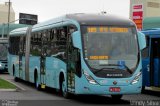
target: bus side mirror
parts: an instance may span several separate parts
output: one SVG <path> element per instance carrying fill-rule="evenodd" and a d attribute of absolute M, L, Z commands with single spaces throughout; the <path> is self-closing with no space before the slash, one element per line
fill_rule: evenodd
<path fill-rule="evenodd" d="M 143 50 L 146 46 L 146 39 L 144 34 L 140 32 L 138 32 L 138 39 L 140 50 Z"/>
<path fill-rule="evenodd" d="M 78 31 L 74 31 L 76 32 L 73 32 L 71 36 L 72 36 L 72 43 L 75 48 L 81 49 L 81 41 L 80 32 Z"/>

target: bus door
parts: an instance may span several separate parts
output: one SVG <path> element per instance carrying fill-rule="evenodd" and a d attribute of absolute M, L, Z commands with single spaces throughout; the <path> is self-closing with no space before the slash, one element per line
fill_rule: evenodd
<path fill-rule="evenodd" d="M 150 37 L 146 36 L 146 48 L 142 50 L 142 65 L 143 79 L 143 86 L 150 86 L 149 81 L 150 83 L 149 78 L 149 70 L 150 72 L 149 67 L 149 62 L 150 64 L 149 60 L 150 62 L 149 54 L 149 50 L 150 46 L 149 45 Z"/>
<path fill-rule="evenodd" d="M 46 48 L 47 43 L 46 39 L 45 35 L 46 36 L 44 33 L 42 36 L 41 49 L 40 63 L 40 78 L 41 88 L 45 88 L 46 80 L 46 75 L 45 77 L 46 73 L 46 64 L 45 66 L 46 62 L 46 52 L 47 46 Z"/>
<path fill-rule="evenodd" d="M 18 56 L 19 54 L 19 78 L 23 78 L 23 70 L 22 66 L 23 64 L 22 59 L 24 47 L 23 42 L 24 44 L 24 37 L 20 37 L 19 51 Z"/>
<path fill-rule="evenodd" d="M 69 44 L 70 47 L 68 53 L 68 58 L 67 63 L 68 61 L 67 66 L 67 78 L 68 82 L 67 80 L 68 89 L 69 91 L 74 92 L 75 88 L 75 78 L 76 64 L 75 57 L 76 59 L 75 54 L 76 56 L 76 50 L 70 45 Z"/>
<path fill-rule="evenodd" d="M 75 55 L 76 49 L 73 47 L 71 39 L 71 33 L 69 27 L 67 32 L 68 32 L 67 40 L 68 38 L 67 42 L 68 40 L 67 45 L 67 90 L 70 92 L 75 92 L 75 72 L 76 66 L 75 62 L 76 64 L 75 59 Z"/>
<path fill-rule="evenodd" d="M 81 77 L 82 73 L 81 72 L 81 64 L 80 53 L 79 49 L 78 49 L 74 47 L 73 46 L 71 35 L 73 32 L 77 30 L 78 29 L 74 26 L 69 26 L 68 29 L 69 34 L 68 35 L 67 40 L 68 38 L 67 42 L 68 40 L 67 45 L 67 85 L 68 91 L 74 93 L 75 91 L 75 76 L 80 77 Z"/>
<path fill-rule="evenodd" d="M 151 38 L 151 42 L 150 55 L 150 86 L 160 86 L 160 38 Z"/>

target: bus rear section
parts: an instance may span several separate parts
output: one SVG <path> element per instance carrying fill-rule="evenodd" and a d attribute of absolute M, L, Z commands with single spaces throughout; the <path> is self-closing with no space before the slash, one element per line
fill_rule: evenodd
<path fill-rule="evenodd" d="M 151 90 L 160 91 L 160 63 L 160 33 L 159 35 L 160 31 L 160 30 L 156 29 L 158 30 L 154 30 L 142 31 L 146 36 L 147 42 L 147 47 L 143 50 L 142 54 L 143 58 L 142 64 L 143 62 L 143 87 L 144 89 L 142 90 L 145 90 L 145 88 L 149 90 Z"/>

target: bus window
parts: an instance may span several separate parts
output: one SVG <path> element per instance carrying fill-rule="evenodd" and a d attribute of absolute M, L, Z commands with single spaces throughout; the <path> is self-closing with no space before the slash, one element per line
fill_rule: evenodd
<path fill-rule="evenodd" d="M 150 37 L 146 36 L 146 48 L 142 50 L 142 51 L 141 54 L 142 52 L 142 57 L 145 58 L 149 57 L 149 38 Z"/>
<path fill-rule="evenodd" d="M 25 54 L 25 37 L 21 36 L 20 39 L 19 52 L 21 54 L 18 54 L 24 56 Z"/>
<path fill-rule="evenodd" d="M 153 57 L 154 58 L 160 58 L 160 48 L 159 50 L 160 46 L 160 39 L 156 38 L 152 38 L 151 42 L 152 44 L 151 43 L 152 47 L 152 51 L 151 54 Z"/>
<path fill-rule="evenodd" d="M 11 37 L 10 39 L 9 46 L 9 50 L 10 54 L 17 55 L 18 55 L 19 50 L 19 46 L 16 46 L 20 44 L 19 43 L 20 37 Z"/>
<path fill-rule="evenodd" d="M 31 36 L 31 41 L 30 54 L 33 56 L 40 56 L 41 52 L 41 35 L 42 37 L 41 33 L 32 33 Z"/>
<path fill-rule="evenodd" d="M 0 43 L 0 60 L 7 60 L 7 45 L 9 44 L 5 43 Z"/>

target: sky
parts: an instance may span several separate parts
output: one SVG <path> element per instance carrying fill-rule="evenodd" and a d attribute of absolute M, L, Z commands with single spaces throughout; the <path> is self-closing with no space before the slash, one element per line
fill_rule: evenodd
<path fill-rule="evenodd" d="M 16 19 L 20 18 L 19 17 L 19 13 L 35 14 L 39 16 L 38 17 L 39 22 L 41 22 L 54 18 L 67 14 L 72 13 L 100 13 L 101 11 L 105 11 L 110 14 L 113 14 L 124 17 L 129 18 L 129 10 L 130 0 L 9 0 L 12 2 L 12 6 L 16 14 Z M 0 3 L 10 1 L 8 0 L 0 0 Z"/>

